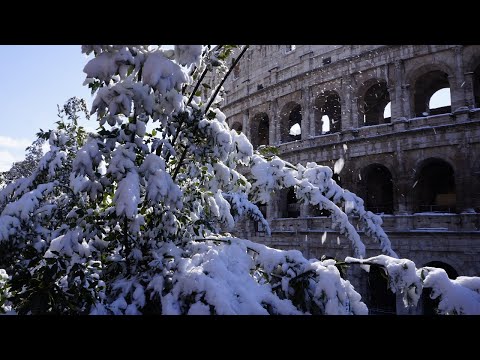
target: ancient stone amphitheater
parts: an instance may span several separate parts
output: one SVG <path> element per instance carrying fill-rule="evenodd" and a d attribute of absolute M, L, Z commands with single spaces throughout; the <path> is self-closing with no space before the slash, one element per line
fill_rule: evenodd
<path fill-rule="evenodd" d="M 316 162 L 336 169 L 336 179 L 342 186 L 364 198 L 367 209 L 382 215 L 384 226 L 394 249 L 400 256 L 412 259 L 419 266 L 430 265 L 444 268 L 451 277 L 480 274 L 480 46 L 432 45 L 252 45 L 225 84 L 226 94 L 223 108 L 230 126 L 245 133 L 255 147 L 268 144 L 277 146 L 284 159 L 294 163 Z M 349 242 L 333 229 L 328 214 L 306 205 L 297 204 L 292 192 L 275 193 L 275 200 L 262 208 L 272 226 L 272 235 L 268 238 L 259 224 L 247 220 L 237 230 L 238 235 L 279 248 L 300 250 L 308 257 L 320 257 L 325 254 L 336 258 L 352 255 Z M 352 275 L 374 313 L 405 313 L 397 298 L 388 293 L 384 278 L 373 272 L 366 276 L 353 271 Z M 366 240 L 367 255 L 379 254 L 378 244 Z M 430 312 L 429 300 L 425 299 L 413 313 Z"/>

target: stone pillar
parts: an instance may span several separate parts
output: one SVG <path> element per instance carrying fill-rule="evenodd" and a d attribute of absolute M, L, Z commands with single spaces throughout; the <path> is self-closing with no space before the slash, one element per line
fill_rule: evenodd
<path fill-rule="evenodd" d="M 310 215 L 309 212 L 309 204 L 307 203 L 302 203 L 304 204 L 299 204 L 300 213 L 300 217 L 302 218 L 306 217 Z"/>
<path fill-rule="evenodd" d="M 301 90 L 302 101 L 301 108 L 302 106 L 302 111 L 301 134 L 301 138 L 302 140 L 307 139 L 313 134 L 310 132 L 310 117 L 312 110 L 311 112 L 310 99 L 310 89 L 307 87 Z"/>
<path fill-rule="evenodd" d="M 393 176 L 395 180 L 393 184 L 394 199 L 395 203 L 394 206 L 394 210 L 395 214 L 400 215 L 404 215 L 412 212 L 412 206 L 409 206 L 408 201 L 408 196 L 411 192 L 412 181 L 410 175 L 404 175 L 406 174 L 410 174 L 413 170 L 406 169 L 406 159 L 404 158 L 404 154 L 401 148 L 401 142 L 397 140 L 396 143 L 396 156 L 394 162 L 395 167 Z"/>
<path fill-rule="evenodd" d="M 396 182 L 394 185 L 394 189 L 396 202 L 395 215 L 405 215 L 414 212 L 414 205 L 413 201 L 414 199 L 412 195 L 413 191 L 412 186 L 413 186 L 411 176 L 405 176 L 403 175 L 398 177 Z"/>
<path fill-rule="evenodd" d="M 472 72 L 465 72 L 464 75 L 464 82 L 462 87 L 464 91 L 466 105 L 470 108 L 474 108 L 480 106 L 480 104 L 475 104 L 474 83 L 474 73 Z"/>
<path fill-rule="evenodd" d="M 276 204 L 275 198 L 274 200 L 272 195 L 272 199 L 267 203 L 266 212 L 266 219 L 269 221 L 274 218 L 275 218 Z"/>
<path fill-rule="evenodd" d="M 309 92 L 309 98 L 310 96 L 309 107 L 310 111 L 309 112 L 309 133 L 310 137 L 313 137 L 317 135 L 316 129 L 315 116 L 317 111 L 315 108 L 316 95 L 312 95 L 312 91 L 310 87 Z"/>
<path fill-rule="evenodd" d="M 352 75 L 347 75 L 342 78 L 342 93 L 343 95 L 341 99 L 342 112 L 341 119 L 341 131 L 357 127 L 358 126 L 353 124 L 353 108 L 357 107 L 356 101 L 354 98 L 352 82 Z"/>
<path fill-rule="evenodd" d="M 411 84 L 405 84 L 403 85 L 402 86 L 402 98 L 401 100 L 403 108 L 403 112 L 404 116 L 408 119 L 415 117 L 415 115 L 413 107 L 413 102 L 414 100 L 413 95 L 413 91 L 410 85 Z"/>
<path fill-rule="evenodd" d="M 250 141 L 252 141 L 250 125 L 249 116 L 249 108 L 242 113 L 242 128 L 244 133 Z"/>
<path fill-rule="evenodd" d="M 270 121 L 271 126 L 269 127 L 270 137 L 270 144 L 272 145 L 276 145 L 280 144 L 280 121 L 279 117 L 278 102 L 275 98 L 272 102 L 271 107 L 271 111 L 272 117 Z"/>
<path fill-rule="evenodd" d="M 397 60 L 394 64 L 394 69 L 395 79 L 394 86 L 389 90 L 390 94 L 391 106 L 391 114 L 392 122 L 400 120 L 405 117 L 404 106 L 403 102 L 404 102 L 403 90 L 404 90 L 402 86 L 404 82 L 403 69 L 403 60 Z"/>
<path fill-rule="evenodd" d="M 466 85 L 465 84 L 464 74 L 463 53 L 463 46 L 459 45 L 454 47 L 455 65 L 455 71 L 453 77 L 449 76 L 450 89 L 451 95 L 451 108 L 453 112 L 464 110 L 468 103 L 467 103 L 465 91 L 462 86 Z"/>
<path fill-rule="evenodd" d="M 475 161 L 471 157 L 472 152 L 466 138 L 463 143 L 459 145 L 456 158 L 455 181 L 457 211 L 464 213 L 470 213 L 474 212 L 474 196 L 475 190 L 473 185 L 474 183 L 471 164 Z"/>

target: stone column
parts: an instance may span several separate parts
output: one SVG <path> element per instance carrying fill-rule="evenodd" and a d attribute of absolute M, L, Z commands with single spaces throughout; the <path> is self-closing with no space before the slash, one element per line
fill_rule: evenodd
<path fill-rule="evenodd" d="M 464 90 L 466 105 L 470 108 L 474 108 L 480 106 L 480 104 L 475 104 L 474 83 L 474 73 L 472 72 L 465 72 L 464 75 L 464 82 L 462 87 Z"/>
<path fill-rule="evenodd" d="M 309 88 L 309 98 L 310 96 L 309 107 L 310 111 L 309 112 L 309 134 L 312 138 L 313 137 L 317 134 L 316 131 L 315 116 L 317 111 L 315 108 L 316 95 L 312 95 L 312 90 L 313 89 Z"/>
<path fill-rule="evenodd" d="M 270 121 L 271 126 L 269 127 L 270 137 L 270 145 L 276 145 L 280 144 L 280 121 L 278 112 L 278 102 L 275 98 L 272 102 L 271 107 L 271 111 L 272 117 Z"/>
<path fill-rule="evenodd" d="M 464 72 L 463 55 L 463 46 L 455 46 L 453 50 L 455 58 L 455 70 L 454 77 L 449 76 L 450 89 L 451 93 L 451 106 L 452 112 L 460 111 L 465 110 L 468 105 L 464 88 L 463 87 L 465 84 Z"/>
<path fill-rule="evenodd" d="M 302 106 L 302 111 L 301 134 L 301 139 L 304 140 L 309 138 L 312 134 L 310 131 L 310 121 L 311 123 L 310 117 L 312 110 L 311 112 L 310 97 L 310 89 L 307 87 L 301 90 L 302 101 L 301 108 Z"/>
<path fill-rule="evenodd" d="M 242 128 L 244 133 L 250 141 L 252 140 L 251 133 L 249 118 L 249 108 L 242 113 Z"/>
<path fill-rule="evenodd" d="M 458 150 L 456 158 L 455 181 L 457 211 L 464 213 L 469 213 L 473 212 L 474 202 L 473 203 L 475 190 L 472 183 L 474 182 L 471 164 L 475 161 L 471 157 L 472 149 L 465 138 L 462 143 L 458 145 Z"/>
<path fill-rule="evenodd" d="M 410 85 L 411 84 L 406 84 L 402 85 L 402 96 L 401 100 L 403 108 L 403 112 L 404 116 L 408 119 L 415 117 L 415 114 L 413 108 L 413 91 Z"/>
<path fill-rule="evenodd" d="M 357 108 L 356 100 L 354 99 L 352 81 L 352 75 L 347 75 L 342 78 L 342 93 L 343 95 L 341 99 L 342 112 L 341 121 L 341 131 L 357 127 L 357 123 L 353 124 L 353 108 Z M 354 112 L 357 113 L 357 111 Z"/>
<path fill-rule="evenodd" d="M 395 215 L 404 215 L 414 212 L 414 198 L 412 195 L 414 191 L 412 188 L 413 185 L 411 176 L 400 175 L 397 179 L 396 183 L 394 185 L 394 190 L 395 194 L 396 204 Z"/>
<path fill-rule="evenodd" d="M 309 212 L 309 204 L 307 203 L 302 203 L 304 204 L 299 204 L 300 216 L 302 218 L 306 217 L 310 215 Z"/>
<path fill-rule="evenodd" d="M 404 90 L 402 86 L 404 82 L 403 69 L 403 60 L 397 60 L 394 64 L 395 83 L 391 90 L 389 89 L 390 93 L 391 107 L 391 114 L 392 122 L 400 120 L 405 117 L 404 106 L 404 99 L 403 92 Z"/>
<path fill-rule="evenodd" d="M 397 140 L 396 145 L 396 155 L 394 163 L 396 169 L 394 170 L 395 174 L 392 174 L 395 179 L 393 184 L 394 200 L 395 201 L 394 208 L 395 214 L 404 215 L 412 212 L 412 207 L 410 203 L 409 205 L 409 200 L 408 196 L 412 191 L 411 187 L 413 184 L 411 179 L 411 175 L 405 175 L 410 173 L 414 170 L 406 169 L 406 159 L 404 158 L 404 154 L 401 148 L 401 141 Z"/>

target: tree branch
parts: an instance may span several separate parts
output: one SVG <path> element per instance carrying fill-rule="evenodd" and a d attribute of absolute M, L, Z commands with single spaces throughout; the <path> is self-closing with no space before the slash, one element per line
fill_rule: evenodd
<path fill-rule="evenodd" d="M 212 96 L 206 108 L 205 109 L 204 114 L 206 114 L 220 90 L 226 80 L 234 68 L 240 60 L 246 51 L 249 47 L 249 45 L 245 45 L 241 52 L 224 77 Z M 182 161 L 179 162 L 174 172 L 174 175 L 172 179 L 175 180 L 177 174 L 179 170 L 183 160 L 185 157 L 189 147 L 185 147 L 184 152 L 183 152 L 181 157 Z"/>

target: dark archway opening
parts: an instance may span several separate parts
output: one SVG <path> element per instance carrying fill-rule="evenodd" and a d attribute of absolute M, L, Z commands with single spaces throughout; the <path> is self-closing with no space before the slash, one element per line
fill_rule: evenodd
<path fill-rule="evenodd" d="M 341 106 L 340 99 L 339 95 L 335 92 L 331 91 L 323 94 L 316 99 L 314 108 L 315 114 L 315 127 L 316 135 L 320 135 L 324 134 L 337 132 L 341 131 Z"/>
<path fill-rule="evenodd" d="M 285 217 L 292 218 L 296 218 L 300 216 L 300 205 L 298 202 L 296 197 L 294 188 L 289 188 L 289 189 L 287 193 L 287 216 Z"/>
<path fill-rule="evenodd" d="M 427 159 L 424 163 L 420 170 L 417 180 L 414 185 L 416 196 L 418 203 L 417 212 L 456 212 L 456 195 L 454 171 L 450 164 L 440 159 Z"/>
<path fill-rule="evenodd" d="M 415 116 L 418 117 L 447 113 L 451 113 L 451 105 L 445 105 L 430 109 L 430 100 L 437 91 L 450 88 L 448 77 L 449 75 L 439 70 L 434 70 L 420 76 L 415 82 L 414 97 L 414 102 Z M 449 100 L 444 104 L 450 104 L 451 100 Z"/>
<path fill-rule="evenodd" d="M 269 120 L 268 115 L 264 113 L 261 113 L 256 115 L 251 123 L 251 134 L 252 144 L 255 149 L 262 145 L 269 145 Z"/>
<path fill-rule="evenodd" d="M 385 270 L 381 267 L 376 265 L 371 265 L 368 277 L 368 290 L 370 307 L 369 305 L 369 313 L 372 315 L 396 315 L 396 295 L 389 289 L 389 280 Z"/>
<path fill-rule="evenodd" d="M 437 315 L 437 311 L 440 300 L 440 298 L 433 299 L 430 297 L 432 292 L 430 288 L 424 288 L 422 294 L 423 315 Z M 458 273 L 453 267 L 448 264 L 438 261 L 433 261 L 423 265 L 426 267 L 432 267 L 441 268 L 445 270 L 449 278 L 453 280 L 458 277 Z"/>
<path fill-rule="evenodd" d="M 386 82 L 379 82 L 369 87 L 365 94 L 363 101 L 363 106 L 364 122 L 364 126 L 376 125 L 390 122 L 391 118 L 384 119 L 384 115 L 386 106 L 390 103 L 390 98 Z"/>
<path fill-rule="evenodd" d="M 284 109 L 281 114 L 282 121 L 281 132 L 281 140 L 283 143 L 292 141 L 301 140 L 302 115 L 301 111 L 301 107 L 299 104 L 291 103 L 284 107 Z"/>
<path fill-rule="evenodd" d="M 237 122 L 233 123 L 231 128 L 239 133 L 242 132 L 243 128 L 242 124 L 240 122 Z"/>
<path fill-rule="evenodd" d="M 393 185 L 392 176 L 389 170 L 385 166 L 378 164 L 373 164 L 366 167 L 363 172 L 362 181 L 364 182 L 365 196 L 365 209 L 375 213 L 393 214 Z"/>

